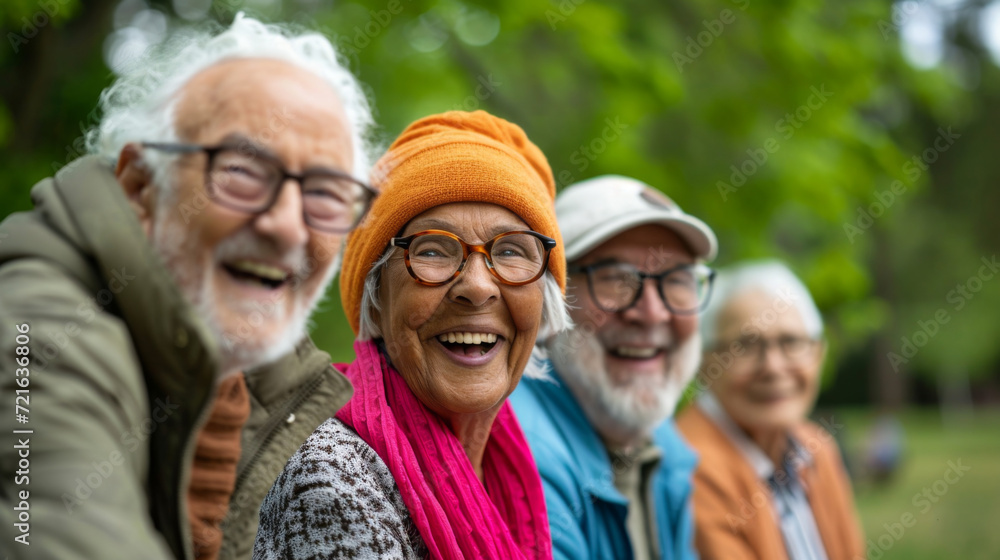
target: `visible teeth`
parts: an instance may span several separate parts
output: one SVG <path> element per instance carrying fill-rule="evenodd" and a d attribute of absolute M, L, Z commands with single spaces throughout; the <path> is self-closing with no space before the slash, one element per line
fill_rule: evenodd
<path fill-rule="evenodd" d="M 620 346 L 616 348 L 616 353 L 622 356 L 636 358 L 650 358 L 656 355 L 658 352 L 658 348 L 641 348 Z"/>
<path fill-rule="evenodd" d="M 281 281 L 285 280 L 287 276 L 286 272 L 278 268 L 270 266 L 257 262 L 246 260 L 241 260 L 229 264 L 232 268 L 273 281 Z"/>
<path fill-rule="evenodd" d="M 452 332 L 439 335 L 438 338 L 441 342 L 453 343 L 472 344 L 495 343 L 497 340 L 497 335 L 493 333 Z"/>

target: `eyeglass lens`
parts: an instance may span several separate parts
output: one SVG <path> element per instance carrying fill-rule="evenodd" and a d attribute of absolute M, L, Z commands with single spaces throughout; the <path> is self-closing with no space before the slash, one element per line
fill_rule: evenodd
<path fill-rule="evenodd" d="M 217 201 L 234 209 L 250 212 L 260 211 L 270 204 L 276 191 L 281 185 L 283 171 L 277 163 L 250 153 L 225 149 L 215 154 L 208 176 L 209 189 Z M 356 222 L 364 211 L 366 203 L 366 194 L 363 187 L 351 179 L 330 174 L 310 174 L 302 180 L 303 207 L 307 222 L 318 229 L 346 230 Z"/>
<path fill-rule="evenodd" d="M 618 311 L 629 307 L 635 301 L 643 285 L 643 278 L 637 270 L 629 265 L 621 264 L 592 269 L 590 275 L 592 290 L 598 306 L 608 311 Z M 669 308 L 676 312 L 692 312 L 697 310 L 704 302 L 708 289 L 708 274 L 697 267 L 677 269 L 658 279 L 660 290 Z"/>

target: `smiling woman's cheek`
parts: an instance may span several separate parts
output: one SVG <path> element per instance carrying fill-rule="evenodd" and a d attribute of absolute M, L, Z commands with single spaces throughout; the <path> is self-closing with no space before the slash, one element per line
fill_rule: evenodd
<path fill-rule="evenodd" d="M 426 386 L 426 379 L 430 375 L 427 357 L 427 349 L 420 333 L 422 326 L 431 318 L 443 299 L 444 289 L 421 286 L 412 280 L 406 271 L 401 259 L 394 258 L 390 260 L 382 274 L 379 291 L 381 306 L 376 318 L 382 332 L 384 343 L 391 362 L 414 390 Z"/>
<path fill-rule="evenodd" d="M 475 413 L 497 406 L 513 390 L 530 358 L 540 321 L 543 295 L 540 283 L 519 287 L 501 286 L 501 300 L 480 312 L 490 314 L 498 324 L 506 324 L 506 335 L 497 347 L 496 355 L 487 364 L 468 368 L 450 357 L 444 345 L 438 342 L 434 329 L 452 322 L 462 312 L 447 298 L 448 286 L 430 287 L 419 285 L 410 278 L 401 262 L 390 261 L 380 291 L 383 304 L 379 317 L 386 348 L 393 365 L 421 401 L 430 408 L 443 415 L 451 413 Z M 478 312 L 474 311 L 468 315 L 475 318 Z"/>
<path fill-rule="evenodd" d="M 446 292 L 446 287 L 429 287 L 416 284 L 406 271 L 401 259 L 394 258 L 390 260 L 383 274 L 379 289 L 381 305 L 376 321 L 380 323 L 383 335 L 386 339 L 402 337 L 406 342 L 414 342 L 418 340 L 420 330 L 435 313 L 440 306 Z"/>
<path fill-rule="evenodd" d="M 517 332 L 508 350 L 506 367 L 510 378 L 510 391 L 514 389 L 530 360 L 536 341 L 541 322 L 542 310 L 544 301 L 543 280 L 539 280 L 529 285 L 517 287 L 505 286 L 501 291 Z"/>

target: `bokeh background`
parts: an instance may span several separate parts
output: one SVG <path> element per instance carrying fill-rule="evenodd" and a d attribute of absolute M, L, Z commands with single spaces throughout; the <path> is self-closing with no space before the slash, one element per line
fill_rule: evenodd
<path fill-rule="evenodd" d="M 330 37 L 370 92 L 384 146 L 415 118 L 450 109 L 484 109 L 521 125 L 548 156 L 559 187 L 606 172 L 630 175 L 657 187 L 713 227 L 720 237 L 719 266 L 748 258 L 776 257 L 788 261 L 808 284 L 826 318 L 830 348 L 817 415 L 827 420 L 847 452 L 872 558 L 1000 558 L 1000 346 L 1000 272 L 997 261 L 1000 218 L 1000 1 L 970 0 L 769 0 L 676 0 L 661 2 L 586 0 L 374 0 L 368 3 L 310 0 L 0 0 L 0 216 L 30 208 L 29 187 L 83 153 L 82 133 L 97 123 L 99 92 L 147 50 L 180 26 L 230 22 L 237 12 L 318 30 Z M 351 337 L 334 287 L 312 330 L 317 343 L 341 362 L 352 359 Z"/>

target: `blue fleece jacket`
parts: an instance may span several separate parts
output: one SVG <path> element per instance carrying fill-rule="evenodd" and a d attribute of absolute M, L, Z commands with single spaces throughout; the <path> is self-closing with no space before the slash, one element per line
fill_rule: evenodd
<path fill-rule="evenodd" d="M 576 560 L 633 559 L 633 550 L 626 528 L 627 500 L 615 487 L 610 459 L 604 446 L 579 405 L 551 367 L 551 379 L 522 379 L 510 399 L 531 448 L 543 482 L 555 559 Z M 671 418 L 654 432 L 654 442 L 662 451 L 662 459 L 651 483 L 662 560 L 693 560 L 697 558 L 693 545 L 693 519 L 690 502 L 692 477 L 698 458 L 680 436 Z"/>

